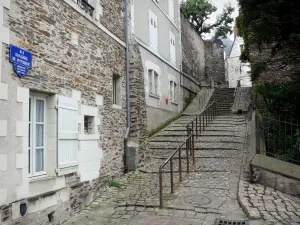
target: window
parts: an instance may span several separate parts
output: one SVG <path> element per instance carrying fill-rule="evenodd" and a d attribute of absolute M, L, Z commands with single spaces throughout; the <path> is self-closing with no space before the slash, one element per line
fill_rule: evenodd
<path fill-rule="evenodd" d="M 174 81 L 170 81 L 170 87 L 169 85 L 170 90 L 169 88 L 170 92 L 170 101 L 174 103 L 176 103 L 177 99 L 177 94 L 176 96 L 177 89 L 177 85 Z"/>
<path fill-rule="evenodd" d="M 172 21 L 173 20 L 174 22 L 174 1 L 173 0 L 169 0 L 169 5 L 168 3 L 169 7 L 169 15 Z"/>
<path fill-rule="evenodd" d="M 176 53 L 175 40 L 175 36 L 170 30 L 169 34 L 170 44 L 170 59 L 171 63 L 176 64 Z"/>
<path fill-rule="evenodd" d="M 29 171 L 30 176 L 35 176 L 42 175 L 46 173 L 45 166 L 45 143 L 46 109 L 46 97 L 41 95 L 31 95 L 29 101 L 29 129 L 28 133 L 29 141 L 29 147 L 28 151 L 29 161 Z"/>
<path fill-rule="evenodd" d="M 72 0 L 76 2 L 77 2 L 77 3 L 83 11 L 84 11 L 92 17 L 94 13 L 95 8 L 91 5 L 92 1 L 93 0 Z"/>
<path fill-rule="evenodd" d="M 149 69 L 148 72 L 148 78 L 149 90 L 149 94 L 155 95 L 158 96 L 159 88 L 158 80 L 159 76 L 157 72 L 151 69 Z"/>
<path fill-rule="evenodd" d="M 113 75 L 113 102 L 114 105 L 120 105 L 120 76 L 116 75 Z"/>
<path fill-rule="evenodd" d="M 150 46 L 153 50 L 158 51 L 158 26 L 157 17 L 150 9 L 149 12 L 149 26 L 150 42 Z"/>
<path fill-rule="evenodd" d="M 94 118 L 93 116 L 84 116 L 84 133 L 86 134 L 90 134 L 94 133 L 94 129 L 93 128 L 95 127 Z"/>

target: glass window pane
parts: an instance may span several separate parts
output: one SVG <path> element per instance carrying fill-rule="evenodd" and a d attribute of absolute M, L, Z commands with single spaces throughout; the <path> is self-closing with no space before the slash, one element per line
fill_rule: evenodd
<path fill-rule="evenodd" d="M 30 156 L 31 158 L 31 151 L 29 148 L 28 155 L 28 173 L 30 173 L 31 167 L 30 163 L 31 159 Z"/>
<path fill-rule="evenodd" d="M 42 124 L 36 124 L 36 136 L 35 134 L 36 142 L 36 147 L 43 147 L 44 145 L 44 125 Z"/>
<path fill-rule="evenodd" d="M 42 100 L 36 100 L 36 122 L 44 122 L 44 101 Z"/>
<path fill-rule="evenodd" d="M 29 121 L 31 121 L 31 98 L 29 98 Z"/>
<path fill-rule="evenodd" d="M 35 158 L 36 163 L 35 167 L 36 165 L 36 169 L 35 173 L 36 172 L 44 171 L 44 149 L 36 149 L 36 153 Z"/>
<path fill-rule="evenodd" d="M 28 131 L 28 146 L 30 149 L 31 143 L 31 125 L 29 122 Z"/>

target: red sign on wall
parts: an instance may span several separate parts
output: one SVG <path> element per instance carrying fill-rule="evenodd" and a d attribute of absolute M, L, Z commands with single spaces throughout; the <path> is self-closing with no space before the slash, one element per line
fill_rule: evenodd
<path fill-rule="evenodd" d="M 165 101 L 166 103 L 167 106 L 169 102 L 167 97 Z"/>

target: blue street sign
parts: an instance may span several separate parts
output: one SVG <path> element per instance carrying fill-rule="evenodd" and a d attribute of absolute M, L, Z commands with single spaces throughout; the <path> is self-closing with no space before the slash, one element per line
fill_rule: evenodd
<path fill-rule="evenodd" d="M 14 69 L 18 76 L 22 77 L 26 76 L 30 68 L 31 70 L 32 66 L 32 53 L 31 53 L 11 44 L 10 49 L 10 63 L 11 61 L 14 65 Z"/>

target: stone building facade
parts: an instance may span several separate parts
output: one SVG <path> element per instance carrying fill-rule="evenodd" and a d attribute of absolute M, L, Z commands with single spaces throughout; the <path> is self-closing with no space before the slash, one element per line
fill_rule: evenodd
<path fill-rule="evenodd" d="M 211 39 L 213 40 L 206 40 L 205 43 L 205 77 L 207 78 L 207 82 L 211 84 L 212 87 L 227 87 L 228 85 L 226 81 L 225 66 L 224 51 L 224 47 L 222 41 L 218 39 L 217 40 Z"/>
<path fill-rule="evenodd" d="M 191 25 L 189 21 L 181 14 L 182 44 L 182 74 L 181 79 L 184 83 L 185 90 L 187 90 L 190 92 L 198 92 L 201 87 L 210 87 L 215 86 L 222 87 L 226 86 L 225 71 L 224 52 L 223 43 L 218 40 L 203 40 L 201 36 L 195 30 Z M 195 82 L 196 86 L 191 85 L 192 78 Z"/>
<path fill-rule="evenodd" d="M 151 0 L 131 0 L 131 13 L 132 17 L 131 24 L 132 32 L 140 49 L 144 78 L 145 100 L 147 107 L 147 111 L 148 131 L 154 130 L 163 124 L 169 119 L 177 115 L 182 111 L 183 105 L 183 101 L 182 90 L 180 86 L 181 56 L 180 14 L 178 1 L 174 0 L 159 1 Z"/>
<path fill-rule="evenodd" d="M 57 224 L 66 219 L 74 212 L 80 210 L 96 196 L 101 179 L 123 173 L 123 164 L 124 139 L 126 126 L 126 83 L 124 7 L 124 2 L 116 0 L 98 0 L 90 1 L 90 5 L 78 5 L 78 1 L 68 0 L 1 0 L 0 5 L 0 69 L 0 220 L 0 224 L 28 224 L 32 225 Z M 33 54 L 33 66 L 26 77 L 21 78 L 17 76 L 9 59 L 9 45 L 15 45 Z M 142 126 L 137 118 L 132 124 Z M 136 136 L 139 143 L 143 143 L 138 132 Z M 144 109 L 138 109 L 140 119 Z"/>
<path fill-rule="evenodd" d="M 227 70 L 227 74 L 229 85 L 230 88 L 234 88 L 238 86 L 245 87 L 250 87 L 252 86 L 251 77 L 251 71 L 250 64 L 241 62 L 240 57 L 241 54 L 244 47 L 244 43 L 243 38 L 239 37 L 235 35 L 234 38 L 234 42 L 231 49 L 229 57 L 226 60 Z"/>

